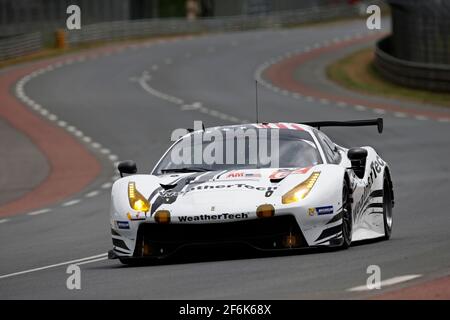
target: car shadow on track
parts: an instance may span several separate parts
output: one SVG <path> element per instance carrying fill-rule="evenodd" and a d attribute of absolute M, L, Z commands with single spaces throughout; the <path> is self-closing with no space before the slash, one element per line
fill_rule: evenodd
<path fill-rule="evenodd" d="M 194 246 L 185 248 L 170 256 L 162 259 L 154 258 L 141 259 L 127 265 L 121 264 L 118 259 L 116 264 L 108 266 L 101 266 L 101 268 L 134 268 L 154 266 L 184 264 L 208 262 L 227 261 L 249 259 L 255 259 L 281 257 L 286 257 L 296 255 L 307 255 L 316 254 L 339 251 L 339 248 L 312 248 L 290 249 L 275 251 L 259 251 L 239 246 L 232 246 L 211 247 L 198 247 Z"/>

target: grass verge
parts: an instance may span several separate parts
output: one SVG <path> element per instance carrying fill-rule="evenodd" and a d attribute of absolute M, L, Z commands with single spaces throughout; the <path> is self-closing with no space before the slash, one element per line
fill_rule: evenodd
<path fill-rule="evenodd" d="M 367 94 L 383 96 L 408 101 L 436 105 L 450 107 L 450 93 L 441 93 L 423 90 L 404 87 L 393 83 L 383 78 L 375 68 L 373 64 L 374 56 L 373 48 L 368 48 L 356 52 L 337 61 L 327 67 L 327 74 L 329 78 L 344 87 Z"/>

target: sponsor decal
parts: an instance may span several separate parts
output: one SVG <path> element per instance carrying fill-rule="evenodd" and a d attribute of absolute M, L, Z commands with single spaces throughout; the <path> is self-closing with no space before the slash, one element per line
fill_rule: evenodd
<path fill-rule="evenodd" d="M 208 190 L 221 189 L 225 190 L 234 189 L 253 190 L 266 192 L 266 195 L 266 196 L 270 196 L 277 188 L 276 186 L 263 187 L 261 186 L 255 186 L 243 183 L 237 183 L 233 184 L 223 184 L 211 185 L 205 184 L 192 187 L 185 190 L 176 192 L 177 191 L 160 191 L 160 195 L 163 197 L 173 197 L 186 194 L 193 191 L 201 191 Z M 271 194 L 267 195 L 269 193 Z"/>
<path fill-rule="evenodd" d="M 145 220 L 146 218 L 146 213 L 138 212 L 133 215 L 132 214 L 128 212 L 127 214 L 127 218 L 130 220 L 134 221 L 141 220 Z"/>
<path fill-rule="evenodd" d="M 293 170 L 289 169 L 278 169 L 278 170 L 272 173 L 269 177 L 269 179 L 282 179 L 289 175 Z"/>
<path fill-rule="evenodd" d="M 261 176 L 261 174 L 257 173 L 247 173 L 235 171 L 236 172 L 231 172 L 225 176 L 229 179 L 232 178 L 260 178 Z"/>
<path fill-rule="evenodd" d="M 221 214 L 204 215 L 192 216 L 178 216 L 178 221 L 181 222 L 205 221 L 214 221 L 244 219 L 248 219 L 248 214 L 246 213 L 238 213 L 234 214 L 228 213 L 223 213 Z"/>
<path fill-rule="evenodd" d="M 242 172 L 231 172 L 225 176 L 227 177 L 225 178 L 239 178 L 244 176 L 244 173 Z"/>
<path fill-rule="evenodd" d="M 117 224 L 118 229 L 130 229 L 130 226 L 128 221 L 116 221 L 116 226 Z"/>
<path fill-rule="evenodd" d="M 261 174 L 257 173 L 248 173 L 244 174 L 244 177 L 249 178 L 260 178 L 261 176 Z"/>
<path fill-rule="evenodd" d="M 282 179 L 286 177 L 292 173 L 295 174 L 304 174 L 312 167 L 306 167 L 304 168 L 299 168 L 283 169 L 279 169 L 273 172 L 269 177 L 269 179 Z"/>
<path fill-rule="evenodd" d="M 333 206 L 320 206 L 322 207 L 309 208 L 308 210 L 308 214 L 309 216 L 322 215 L 334 214 Z"/>
<path fill-rule="evenodd" d="M 382 171 L 383 167 L 385 166 L 385 162 L 378 156 L 376 156 L 376 160 L 370 163 L 370 172 L 367 183 L 364 187 L 364 189 L 361 197 L 355 205 L 354 210 L 353 210 L 357 217 L 361 216 L 365 209 L 366 205 L 369 201 L 373 183 L 378 176 Z"/>

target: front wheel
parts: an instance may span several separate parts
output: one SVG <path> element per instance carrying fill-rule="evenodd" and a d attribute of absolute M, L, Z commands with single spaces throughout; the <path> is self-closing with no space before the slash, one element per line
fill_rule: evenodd
<path fill-rule="evenodd" d="M 350 191 L 349 186 L 347 180 L 344 180 L 342 195 L 342 237 L 343 241 L 341 247 L 344 249 L 348 248 L 351 244 L 352 232 L 352 213 L 350 195 Z"/>

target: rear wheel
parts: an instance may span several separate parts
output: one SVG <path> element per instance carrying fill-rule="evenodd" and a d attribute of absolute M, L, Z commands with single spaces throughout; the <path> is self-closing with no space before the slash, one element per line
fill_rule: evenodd
<path fill-rule="evenodd" d="M 386 240 L 390 239 L 391 233 L 392 233 L 393 217 L 393 205 L 392 192 L 391 183 L 388 177 L 385 175 L 383 183 L 383 212 L 384 228 L 385 234 L 383 238 Z"/>
<path fill-rule="evenodd" d="M 352 215 L 350 195 L 350 191 L 349 186 L 347 180 L 344 180 L 342 195 L 342 234 L 343 242 L 341 247 L 345 249 L 349 247 L 351 243 L 352 233 Z"/>

